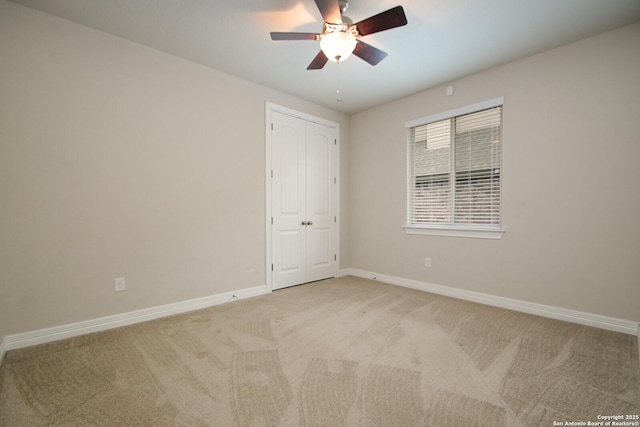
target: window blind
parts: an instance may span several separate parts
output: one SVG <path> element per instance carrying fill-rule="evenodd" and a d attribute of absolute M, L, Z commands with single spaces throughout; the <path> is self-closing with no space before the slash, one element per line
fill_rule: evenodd
<path fill-rule="evenodd" d="M 407 213 L 409 225 L 423 225 L 480 228 L 501 228 L 501 154 L 502 104 L 476 111 L 467 111 L 444 118 L 439 114 L 436 119 L 408 127 L 408 206 Z"/>

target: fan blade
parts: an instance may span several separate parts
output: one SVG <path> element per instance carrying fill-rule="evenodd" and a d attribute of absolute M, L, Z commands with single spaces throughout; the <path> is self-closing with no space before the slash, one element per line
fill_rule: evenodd
<path fill-rule="evenodd" d="M 342 17 L 339 5 L 337 0 L 314 0 L 325 22 L 333 24 L 342 24 Z"/>
<path fill-rule="evenodd" d="M 359 57 L 370 64 L 374 66 L 376 65 L 386 57 L 387 53 L 363 42 L 359 40 L 353 52 L 353 54 Z"/>
<path fill-rule="evenodd" d="M 328 59 L 322 50 L 321 50 L 311 63 L 309 65 L 306 70 L 315 70 L 322 69 L 326 63 L 327 63 Z"/>
<path fill-rule="evenodd" d="M 319 35 L 314 33 L 284 32 L 271 32 L 270 34 L 272 40 L 317 40 L 319 37 Z"/>
<path fill-rule="evenodd" d="M 402 6 L 397 6 L 393 8 L 359 22 L 355 26 L 357 27 L 358 33 L 362 36 L 386 30 L 405 25 L 408 23 Z"/>

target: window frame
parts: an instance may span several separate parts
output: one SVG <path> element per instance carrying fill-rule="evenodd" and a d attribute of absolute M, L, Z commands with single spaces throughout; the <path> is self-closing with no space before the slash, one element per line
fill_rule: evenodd
<path fill-rule="evenodd" d="M 497 107 L 501 107 L 504 114 L 504 97 L 498 97 L 484 101 L 404 122 L 407 136 L 407 166 L 406 221 L 404 227 L 406 234 L 476 238 L 493 239 L 501 239 L 505 232 L 502 211 L 500 215 L 500 224 L 494 225 L 466 224 L 418 224 L 409 222 L 412 208 L 411 203 L 411 186 L 414 181 L 412 162 L 412 146 L 411 129 L 420 126 Z M 501 210 L 503 203 L 503 185 L 502 181 L 500 186 L 501 200 Z M 501 170 L 501 179 L 503 175 Z"/>

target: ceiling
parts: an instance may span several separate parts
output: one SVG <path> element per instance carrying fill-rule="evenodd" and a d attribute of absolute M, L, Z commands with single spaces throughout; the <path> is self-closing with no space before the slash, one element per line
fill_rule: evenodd
<path fill-rule="evenodd" d="M 618 27 L 640 21 L 640 0 L 350 0 L 346 15 L 356 22 L 400 4 L 404 7 L 408 22 L 405 26 L 367 36 L 362 40 L 390 54 L 379 64 L 373 67 L 354 55 L 341 63 L 338 71 L 336 63 L 330 62 L 321 70 L 307 71 L 306 67 L 320 50 L 317 41 L 271 41 L 270 31 L 322 32 L 322 17 L 312 0 L 12 0 L 17 3 L 99 30 L 316 103 L 349 115 L 508 62 Z M 341 91 L 342 102 L 337 101 L 338 80 Z"/>

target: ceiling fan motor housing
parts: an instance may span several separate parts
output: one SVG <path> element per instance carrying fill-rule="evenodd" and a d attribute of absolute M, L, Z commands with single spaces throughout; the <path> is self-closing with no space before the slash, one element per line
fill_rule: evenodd
<path fill-rule="evenodd" d="M 338 2 L 340 10 L 341 13 L 344 14 L 348 8 L 348 1 L 346 0 L 338 0 Z"/>

